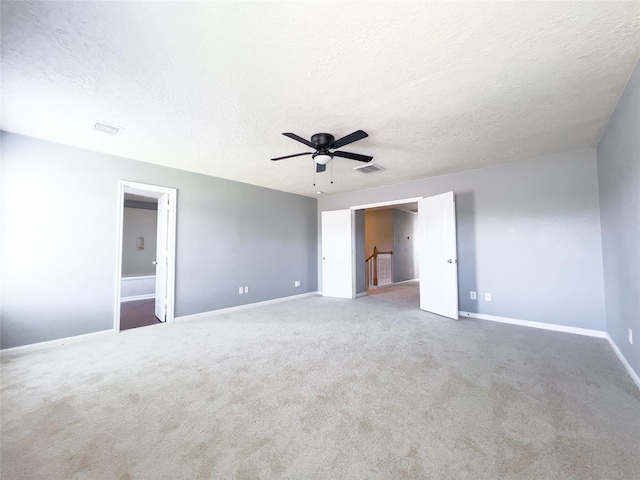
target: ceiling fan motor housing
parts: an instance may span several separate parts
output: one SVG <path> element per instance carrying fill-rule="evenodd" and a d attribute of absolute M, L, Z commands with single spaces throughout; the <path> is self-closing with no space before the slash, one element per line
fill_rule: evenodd
<path fill-rule="evenodd" d="M 335 139 L 333 135 L 325 133 L 316 133 L 311 138 L 311 142 L 319 147 L 327 147 L 333 143 Z"/>

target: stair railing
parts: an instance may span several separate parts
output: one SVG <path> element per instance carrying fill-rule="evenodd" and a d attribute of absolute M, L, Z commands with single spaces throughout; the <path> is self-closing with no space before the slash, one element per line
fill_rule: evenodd
<path fill-rule="evenodd" d="M 381 286 L 393 283 L 392 280 L 392 251 L 384 252 L 379 252 L 376 245 L 374 246 L 373 253 L 365 260 L 366 270 L 366 288 Z"/>

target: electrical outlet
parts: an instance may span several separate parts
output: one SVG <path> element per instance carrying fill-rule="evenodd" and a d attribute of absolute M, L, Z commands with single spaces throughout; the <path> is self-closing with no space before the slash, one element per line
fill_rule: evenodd
<path fill-rule="evenodd" d="M 301 286 L 301 282 L 299 281 L 295 281 L 294 285 L 295 287 L 299 287 Z"/>
<path fill-rule="evenodd" d="M 491 293 L 485 293 L 485 301 L 492 301 L 492 298 Z"/>
<path fill-rule="evenodd" d="M 244 289 L 241 285 L 241 287 L 239 287 L 239 291 L 238 292 L 239 294 L 243 294 L 244 293 Z"/>
<path fill-rule="evenodd" d="M 628 340 L 630 344 L 633 344 L 633 333 L 631 328 L 629 328 L 628 331 Z"/>
<path fill-rule="evenodd" d="M 477 295 L 475 291 L 471 291 L 470 294 L 470 298 L 474 300 L 477 299 Z"/>
<path fill-rule="evenodd" d="M 245 294 L 249 293 L 249 287 L 247 286 L 244 287 L 244 292 Z"/>

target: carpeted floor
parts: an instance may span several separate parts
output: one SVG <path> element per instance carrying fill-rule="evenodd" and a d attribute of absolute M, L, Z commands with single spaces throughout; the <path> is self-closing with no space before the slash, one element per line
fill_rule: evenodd
<path fill-rule="evenodd" d="M 350 300 L 310 297 L 188 322 L 129 330 L 117 335 L 2 358 L 2 404 L 1 473 L 3 479 L 563 479 L 635 479 L 640 471 L 640 394 L 605 340 L 469 319 L 454 321 L 436 317 L 398 300 L 391 288 L 388 292 Z"/>

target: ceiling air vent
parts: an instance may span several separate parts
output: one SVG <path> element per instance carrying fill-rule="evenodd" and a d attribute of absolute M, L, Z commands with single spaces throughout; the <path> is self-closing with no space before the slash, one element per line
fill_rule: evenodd
<path fill-rule="evenodd" d="M 365 165 L 353 168 L 356 170 L 366 174 L 381 171 L 385 169 L 375 164 L 365 164 Z"/>
<path fill-rule="evenodd" d="M 122 128 L 97 122 L 94 126 L 94 130 L 104 133 L 112 135 L 117 135 L 121 132 Z"/>

